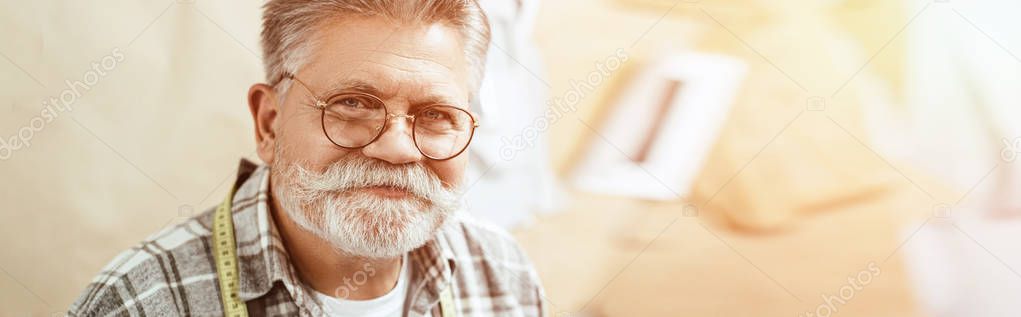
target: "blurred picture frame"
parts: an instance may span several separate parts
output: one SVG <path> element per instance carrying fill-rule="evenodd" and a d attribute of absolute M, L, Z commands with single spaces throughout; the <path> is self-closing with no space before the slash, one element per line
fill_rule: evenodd
<path fill-rule="evenodd" d="M 677 200 L 690 191 L 692 183 L 716 139 L 747 71 L 747 66 L 743 61 L 723 55 L 687 52 L 662 57 L 645 66 L 638 76 L 628 83 L 609 109 L 609 113 L 572 174 L 571 181 L 575 187 L 588 192 L 627 196 L 652 200 Z"/>

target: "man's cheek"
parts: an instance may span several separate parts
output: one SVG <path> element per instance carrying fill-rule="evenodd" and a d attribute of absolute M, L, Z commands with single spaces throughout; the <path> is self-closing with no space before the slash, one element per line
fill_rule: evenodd
<path fill-rule="evenodd" d="M 320 172 L 324 171 L 330 164 L 335 150 L 317 143 L 311 137 L 292 134 L 289 134 L 277 139 L 278 147 L 282 150 L 277 152 L 277 160 L 283 163 L 296 163 L 311 171 Z"/>
<path fill-rule="evenodd" d="M 452 185 L 456 187 L 461 186 L 464 181 L 464 174 L 467 167 L 467 155 L 463 155 L 450 160 L 438 162 L 434 162 L 426 165 L 432 172 L 436 174 L 443 183 Z"/>

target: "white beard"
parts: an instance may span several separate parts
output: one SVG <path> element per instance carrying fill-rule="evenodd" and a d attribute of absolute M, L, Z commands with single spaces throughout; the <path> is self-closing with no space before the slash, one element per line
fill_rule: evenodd
<path fill-rule="evenodd" d="M 346 254 L 369 258 L 391 258 L 398 257 L 425 244 L 444 226 L 449 216 L 461 207 L 459 196 L 455 190 L 445 188 L 437 176 L 421 165 L 393 165 L 354 154 L 332 165 L 322 173 L 311 172 L 297 164 L 272 167 L 273 177 L 278 177 L 273 190 L 274 195 L 291 220 L 307 231 L 332 244 L 334 248 Z M 413 194 L 403 198 L 384 197 L 360 189 L 369 186 L 397 186 Z"/>

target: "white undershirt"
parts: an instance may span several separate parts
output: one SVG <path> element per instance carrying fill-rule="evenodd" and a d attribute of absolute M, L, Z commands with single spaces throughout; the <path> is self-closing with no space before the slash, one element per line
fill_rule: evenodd
<path fill-rule="evenodd" d="M 398 277 L 397 283 L 393 289 L 387 293 L 379 297 L 366 300 L 352 300 L 335 298 L 321 293 L 317 291 L 312 291 L 316 298 L 322 304 L 324 311 L 328 316 L 339 317 L 357 316 L 364 317 L 399 317 L 403 316 L 404 303 L 407 295 L 410 282 L 410 268 L 406 254 L 402 260 L 401 271 Z M 357 287 L 356 281 L 351 281 L 352 287 Z M 424 316 L 431 316 L 428 313 Z"/>

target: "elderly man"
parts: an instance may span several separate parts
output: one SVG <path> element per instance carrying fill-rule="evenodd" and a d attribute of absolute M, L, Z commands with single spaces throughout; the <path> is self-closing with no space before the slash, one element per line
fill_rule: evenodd
<path fill-rule="evenodd" d="M 542 288 L 530 263 L 508 234 L 468 221 L 459 211 L 468 147 L 479 121 L 466 107 L 477 94 L 490 35 L 486 19 L 474 0 L 386 1 L 338 0 L 271 0 L 265 5 L 262 41 L 268 84 L 254 84 L 247 95 L 262 167 L 243 160 L 233 191 L 217 208 L 159 234 L 117 257 L 90 285 L 70 309 L 71 316 L 169 315 L 453 316 L 542 316 Z"/>

